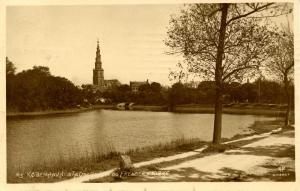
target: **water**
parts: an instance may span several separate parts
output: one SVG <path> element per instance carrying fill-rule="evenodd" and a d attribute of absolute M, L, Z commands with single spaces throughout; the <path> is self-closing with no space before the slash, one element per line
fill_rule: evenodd
<path fill-rule="evenodd" d="M 7 151 L 8 169 L 27 166 L 41 163 L 41 161 L 50 161 L 59 157 L 66 159 L 69 157 L 75 158 L 79 158 L 91 152 L 104 153 L 113 149 L 116 151 L 125 151 L 129 149 L 162 143 L 181 138 L 199 138 L 204 141 L 211 141 L 213 132 L 213 114 L 183 114 L 164 112 L 123 111 L 100 110 L 73 114 L 58 115 L 38 117 L 17 118 L 7 119 Z M 229 115 L 223 114 L 223 122 L 222 137 L 229 138 L 237 134 L 248 133 L 252 131 L 248 127 L 258 120 L 274 119 L 269 117 L 246 115 Z"/>

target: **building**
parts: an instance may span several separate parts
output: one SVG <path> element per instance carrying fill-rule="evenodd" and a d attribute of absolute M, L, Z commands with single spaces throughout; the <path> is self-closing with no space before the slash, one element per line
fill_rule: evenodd
<path fill-rule="evenodd" d="M 139 91 L 139 87 L 142 85 L 148 84 L 149 83 L 148 80 L 146 81 L 130 81 L 130 87 L 132 92 L 137 93 Z"/>
<path fill-rule="evenodd" d="M 121 84 L 117 79 L 113 79 L 107 80 L 104 79 L 104 70 L 102 67 L 101 55 L 100 52 L 99 41 L 97 41 L 96 55 L 95 62 L 95 67 L 93 70 L 93 89 L 97 91 L 97 90 L 102 91 L 109 89 L 111 89 L 117 86 L 120 86 Z"/>
<path fill-rule="evenodd" d="M 104 80 L 105 84 L 105 88 L 108 89 L 112 89 L 114 87 L 120 86 L 121 84 L 119 80 L 115 79 L 111 79 L 109 80 Z"/>
<path fill-rule="evenodd" d="M 197 88 L 200 83 L 201 82 L 195 81 L 189 81 L 191 82 L 184 83 L 185 88 L 186 87 L 193 88 Z"/>

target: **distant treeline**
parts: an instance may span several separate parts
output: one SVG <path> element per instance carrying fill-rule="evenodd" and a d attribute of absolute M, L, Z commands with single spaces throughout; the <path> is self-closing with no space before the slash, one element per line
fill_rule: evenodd
<path fill-rule="evenodd" d="M 193 87 L 189 84 L 177 83 L 173 84 L 170 88 L 162 87 L 160 84 L 155 82 L 147 84 L 141 85 L 138 92 L 132 92 L 129 85 L 122 85 L 106 92 L 93 92 L 91 86 L 84 86 L 83 89 L 85 93 L 85 98 L 87 98 L 90 103 L 96 103 L 99 98 L 104 98 L 110 102 L 114 103 L 125 102 L 132 102 L 145 105 L 168 105 L 172 106 L 180 104 L 213 104 L 215 100 L 215 85 L 214 81 L 201 81 L 197 87 Z M 286 96 L 284 92 L 284 88 L 277 82 L 264 80 L 258 80 L 252 83 L 243 83 L 243 84 L 235 82 L 225 85 L 223 99 L 225 103 L 233 103 L 231 102 L 239 103 L 243 102 L 254 103 L 263 103 L 282 104 L 286 103 Z"/>
<path fill-rule="evenodd" d="M 258 80 L 251 83 L 239 83 L 235 82 L 224 84 L 223 95 L 223 103 L 240 103 L 244 102 L 253 103 L 263 103 L 282 104 L 286 103 L 286 96 L 284 91 L 284 87 L 278 83 L 273 81 L 263 80 Z M 178 83 L 174 84 L 170 90 L 169 97 L 169 102 L 173 102 L 176 104 L 187 104 L 191 103 L 200 104 L 206 104 L 208 103 L 213 104 L 215 100 L 215 81 L 201 81 L 197 87 L 198 88 L 189 87 L 188 84 L 184 84 Z M 293 92 L 293 86 L 291 91 Z"/>
<path fill-rule="evenodd" d="M 90 85 L 75 86 L 72 82 L 64 78 L 51 75 L 49 68 L 41 66 L 35 66 L 31 69 L 16 73 L 16 69 L 13 64 L 7 59 L 6 61 L 7 111 L 33 111 L 42 110 L 63 109 L 72 108 L 80 106 L 87 106 L 93 104 L 129 102 L 133 102 L 137 104 L 148 105 L 167 105 L 171 107 L 180 104 L 213 104 L 215 97 L 215 85 L 213 81 L 205 81 L 201 82 L 195 87 L 190 84 L 175 83 L 170 87 L 162 87 L 161 84 L 154 82 L 146 84 L 140 86 L 138 92 L 132 92 L 130 86 L 125 84 L 103 92 L 97 91 Z M 263 80 L 258 80 L 252 83 L 239 83 L 235 82 L 225 85 L 223 99 L 225 103 L 239 102 L 260 103 L 269 103 L 284 104 L 286 100 L 283 87 L 278 82 Z"/>

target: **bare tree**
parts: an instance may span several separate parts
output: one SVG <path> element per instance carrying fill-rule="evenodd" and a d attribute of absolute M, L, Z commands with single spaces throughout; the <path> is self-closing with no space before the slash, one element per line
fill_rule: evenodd
<path fill-rule="evenodd" d="M 284 30 L 286 31 L 281 31 L 277 33 L 270 46 L 268 52 L 270 60 L 266 64 L 266 69 L 269 74 L 275 78 L 280 80 L 284 86 L 287 102 L 287 108 L 285 118 L 285 126 L 289 126 L 289 120 L 291 108 L 291 97 L 290 86 L 293 81 L 294 69 L 294 37 L 293 32 L 289 29 Z"/>
<path fill-rule="evenodd" d="M 268 30 L 267 25 L 262 20 L 267 17 L 272 17 L 284 14 L 290 11 L 285 4 L 265 3 L 248 3 L 246 4 L 197 4 L 187 5 L 187 8 L 182 10 L 179 16 L 171 18 L 168 33 L 168 37 L 165 43 L 171 48 L 171 54 L 182 54 L 187 65 L 189 73 L 197 73 L 200 77 L 214 80 L 216 85 L 215 112 L 213 142 L 215 144 L 219 144 L 221 139 L 222 119 L 222 106 L 223 84 L 234 80 L 241 80 L 254 74 L 265 60 L 267 55 L 266 51 L 272 35 Z"/>

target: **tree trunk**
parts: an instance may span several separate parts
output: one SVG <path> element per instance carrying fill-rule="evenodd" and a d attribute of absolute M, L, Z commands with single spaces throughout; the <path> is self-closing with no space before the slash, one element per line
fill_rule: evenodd
<path fill-rule="evenodd" d="M 229 4 L 221 4 L 222 8 L 221 22 L 219 35 L 219 39 L 217 53 L 216 64 L 215 75 L 216 91 L 215 106 L 214 127 L 213 140 L 213 144 L 220 144 L 221 139 L 222 121 L 222 72 L 223 74 L 222 63 L 224 50 L 224 46 L 226 30 L 226 22 Z"/>
<path fill-rule="evenodd" d="M 221 139 L 222 121 L 222 94 L 221 90 L 216 89 L 215 107 L 214 125 L 213 140 L 213 144 L 220 144 Z"/>
<path fill-rule="evenodd" d="M 289 121 L 290 112 L 291 104 L 291 100 L 289 92 L 289 84 L 287 76 L 287 74 L 285 74 L 284 79 L 285 93 L 287 97 L 287 107 L 285 117 L 285 126 L 288 126 L 290 124 Z"/>

